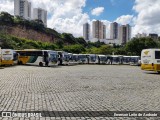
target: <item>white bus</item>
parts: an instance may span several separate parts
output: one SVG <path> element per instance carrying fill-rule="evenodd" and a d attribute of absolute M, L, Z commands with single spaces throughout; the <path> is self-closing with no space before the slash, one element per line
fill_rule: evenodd
<path fill-rule="evenodd" d="M 89 62 L 88 55 L 86 54 L 79 54 L 78 57 L 79 63 L 82 64 L 88 64 Z"/>
<path fill-rule="evenodd" d="M 130 65 L 131 56 L 123 56 L 122 59 L 122 64 L 126 65 Z"/>
<path fill-rule="evenodd" d="M 133 65 L 140 66 L 140 56 L 131 56 L 130 65 Z"/>
<path fill-rule="evenodd" d="M 72 60 L 74 64 L 78 64 L 79 62 L 79 55 L 77 54 L 73 54 L 72 59 Z"/>
<path fill-rule="evenodd" d="M 98 64 L 106 64 L 107 62 L 107 56 L 105 55 L 98 55 Z"/>
<path fill-rule="evenodd" d="M 18 56 L 17 52 L 11 49 L 1 49 L 1 65 L 13 65 L 18 64 Z"/>
<path fill-rule="evenodd" d="M 142 49 L 141 56 L 141 69 L 144 70 L 151 71 L 155 71 L 159 73 L 160 73 L 160 49 L 144 49 L 143 51 Z"/>
<path fill-rule="evenodd" d="M 20 64 L 27 64 L 34 65 L 45 66 L 49 66 L 58 65 L 58 55 L 57 51 L 49 50 L 44 50 L 30 49 L 27 49 L 23 50 L 17 50 L 18 55 L 19 53 L 18 62 Z"/>
<path fill-rule="evenodd" d="M 118 64 L 118 65 L 123 63 L 123 56 L 121 55 L 112 55 L 111 58 L 111 64 L 116 64 L 114 65 Z"/>
<path fill-rule="evenodd" d="M 88 54 L 89 64 L 94 64 L 98 63 L 98 56 L 95 54 Z"/>
<path fill-rule="evenodd" d="M 70 65 L 74 65 L 78 63 L 78 54 L 68 53 L 69 55 L 69 63 Z"/>
<path fill-rule="evenodd" d="M 58 56 L 59 65 L 69 65 L 70 58 L 70 54 L 69 56 L 68 52 L 62 51 L 58 51 L 59 58 Z"/>

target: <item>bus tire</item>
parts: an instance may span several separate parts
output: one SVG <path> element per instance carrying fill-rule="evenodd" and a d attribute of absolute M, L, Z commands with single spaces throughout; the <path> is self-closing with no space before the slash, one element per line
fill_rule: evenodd
<path fill-rule="evenodd" d="M 41 66 L 42 68 L 43 64 L 42 61 L 41 63 L 40 61 L 39 66 Z"/>
<path fill-rule="evenodd" d="M 159 75 L 160 73 L 160 71 L 156 71 L 158 72 Z"/>

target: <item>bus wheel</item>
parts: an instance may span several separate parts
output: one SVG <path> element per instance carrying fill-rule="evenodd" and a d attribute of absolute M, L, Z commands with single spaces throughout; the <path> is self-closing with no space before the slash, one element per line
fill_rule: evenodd
<path fill-rule="evenodd" d="M 41 63 L 40 61 L 39 66 L 41 66 L 42 68 L 43 64 L 42 61 Z"/>
<path fill-rule="evenodd" d="M 156 71 L 158 72 L 159 75 L 160 73 L 160 71 Z"/>

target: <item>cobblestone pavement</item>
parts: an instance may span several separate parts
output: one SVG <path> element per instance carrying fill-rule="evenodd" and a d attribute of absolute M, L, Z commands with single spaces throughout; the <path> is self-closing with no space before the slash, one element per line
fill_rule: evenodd
<path fill-rule="evenodd" d="M 4 69 L 0 69 L 0 111 L 160 111 L 160 76 L 153 72 L 145 72 L 140 70 L 140 67 L 135 66 L 111 65 L 77 65 L 75 66 L 65 66 L 49 67 L 27 66 L 20 66 L 8 67 Z M 152 117 L 152 118 L 124 118 L 118 117 L 116 118 L 110 117 L 111 118 L 101 117 L 44 117 L 42 118 L 36 118 L 36 120 L 100 120 L 129 120 L 127 119 L 134 120 L 134 119 L 141 120 L 158 120 L 159 118 Z M 22 118 L 0 118 L 4 120 L 25 120 Z M 34 118 L 25 119 L 26 120 L 35 120 Z"/>

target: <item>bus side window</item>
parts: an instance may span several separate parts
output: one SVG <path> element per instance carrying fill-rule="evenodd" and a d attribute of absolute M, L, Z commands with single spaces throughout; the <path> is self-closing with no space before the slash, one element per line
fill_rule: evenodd
<path fill-rule="evenodd" d="M 160 59 L 160 51 L 155 51 L 155 59 Z"/>

